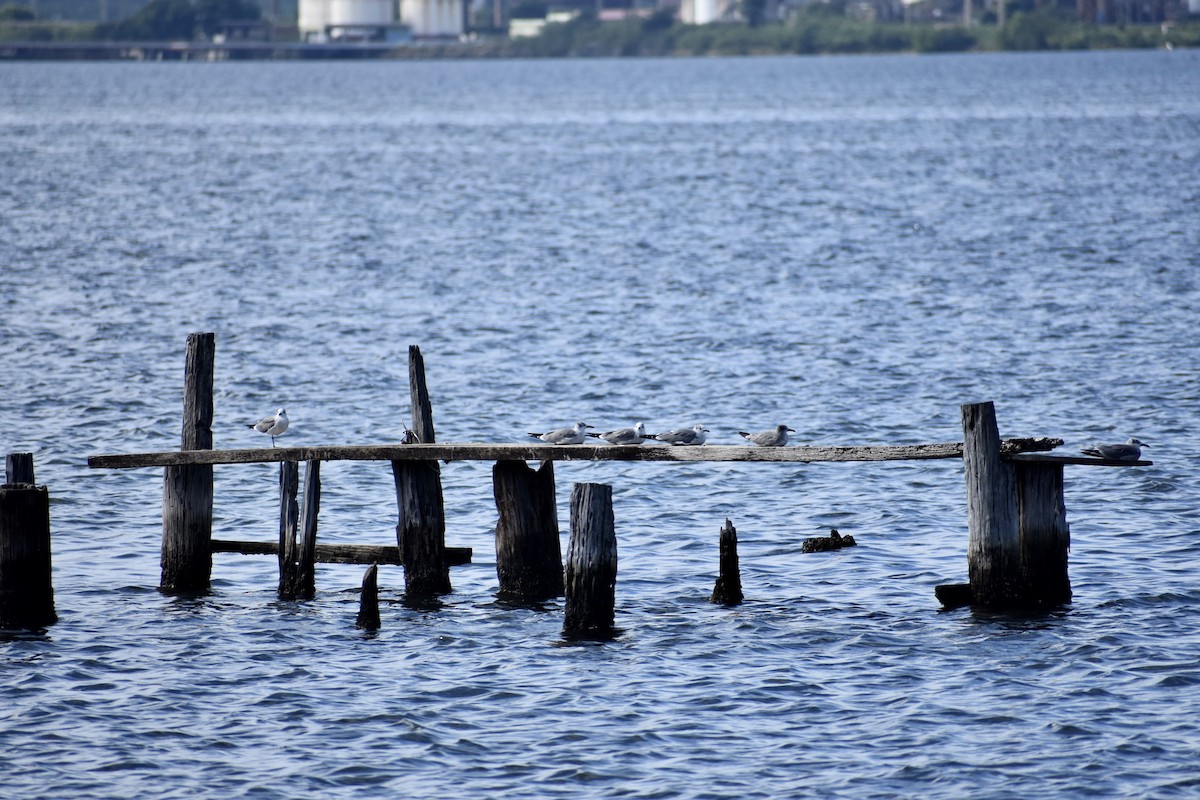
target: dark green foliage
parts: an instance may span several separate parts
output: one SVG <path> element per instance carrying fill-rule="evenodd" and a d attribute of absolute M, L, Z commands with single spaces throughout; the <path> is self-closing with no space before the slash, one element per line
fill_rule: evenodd
<path fill-rule="evenodd" d="M 970 50 L 977 45 L 977 38 L 964 27 L 955 26 L 934 28 L 926 27 L 915 30 L 912 39 L 912 47 L 919 52 L 958 52 Z"/>
<path fill-rule="evenodd" d="M 196 0 L 194 5 L 196 22 L 205 35 L 210 37 L 219 32 L 223 22 L 235 20 L 240 21 L 251 21 L 261 19 L 262 13 L 260 7 L 252 0 Z"/>
<path fill-rule="evenodd" d="M 15 21 L 19 22 L 32 21 L 36 18 L 32 10 L 24 6 L 13 4 L 7 4 L 0 7 L 0 21 Z"/>
<path fill-rule="evenodd" d="M 196 10 L 189 0 L 152 0 L 149 4 L 129 18 L 115 24 L 96 26 L 100 38 L 119 40 L 192 40 L 196 25 Z"/>
<path fill-rule="evenodd" d="M 751 27 L 757 27 L 763 23 L 765 14 L 766 0 L 741 0 L 743 17 L 747 25 Z"/>

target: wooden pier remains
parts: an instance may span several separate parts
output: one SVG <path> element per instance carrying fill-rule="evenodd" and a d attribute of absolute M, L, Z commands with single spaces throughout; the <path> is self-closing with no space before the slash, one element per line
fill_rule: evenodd
<path fill-rule="evenodd" d="M 939 586 L 936 593 L 945 606 L 968 604 L 994 609 L 1028 610 L 1061 604 L 1071 598 L 1067 566 L 1069 538 L 1063 493 L 1064 465 L 1125 467 L 1150 465 L 1150 461 L 1121 461 L 1048 453 L 1063 441 L 1049 438 L 1000 439 L 992 402 L 962 405 L 963 441 L 932 444 L 764 447 L 712 445 L 689 447 L 436 442 L 420 349 L 412 347 L 408 353 L 413 442 L 369 445 L 329 445 L 212 450 L 212 334 L 194 334 L 188 338 L 185 385 L 183 450 L 91 456 L 89 467 L 107 469 L 164 468 L 162 584 L 163 591 L 207 590 L 213 551 L 277 555 L 280 561 L 280 597 L 312 597 L 315 563 L 398 564 L 404 566 L 408 597 L 431 597 L 451 591 L 448 567 L 471 560 L 469 548 L 447 548 L 439 462 L 491 460 L 498 519 L 496 530 L 497 573 L 501 598 L 535 603 L 567 593 L 567 635 L 591 635 L 614 630 L 603 587 L 616 580 L 616 542 L 607 538 L 612 519 L 611 487 L 577 483 L 572 494 L 572 532 L 565 573 L 559 545 L 553 461 L 643 461 L 661 463 L 735 462 L 801 465 L 822 462 L 962 459 L 968 500 L 968 584 Z M 390 462 L 398 504 L 397 547 L 316 543 L 320 491 L 319 462 L 342 460 Z M 215 466 L 273 462 L 281 463 L 281 515 L 279 544 L 212 540 L 212 470 Z M 714 591 L 714 602 L 740 601 L 740 577 L 735 592 L 736 534 L 729 522 L 722 534 L 722 575 L 729 593 Z M 307 463 L 303 514 L 298 507 L 298 463 Z M 540 461 L 537 471 L 525 464 Z"/>

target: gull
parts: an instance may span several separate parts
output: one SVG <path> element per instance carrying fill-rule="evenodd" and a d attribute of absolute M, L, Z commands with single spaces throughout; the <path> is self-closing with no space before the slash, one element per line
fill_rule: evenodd
<path fill-rule="evenodd" d="M 711 432 L 699 423 L 689 429 L 679 429 L 657 434 L 648 437 L 674 445 L 703 445 L 706 440 L 706 433 Z"/>
<path fill-rule="evenodd" d="M 576 422 L 573 427 L 554 430 L 543 433 L 529 433 L 530 436 L 551 444 L 560 445 L 583 444 L 585 435 L 585 429 L 594 427 L 582 422 Z"/>
<path fill-rule="evenodd" d="M 645 431 L 645 425 L 642 421 L 631 428 L 622 428 L 598 434 L 592 433 L 586 434 L 591 437 L 600 438 L 613 445 L 639 445 L 648 437 Z"/>
<path fill-rule="evenodd" d="M 1085 448 L 1080 451 L 1086 455 L 1107 459 L 1125 461 L 1135 461 L 1141 458 L 1141 448 L 1150 446 L 1135 438 L 1129 438 L 1124 444 L 1099 444 L 1089 448 Z"/>
<path fill-rule="evenodd" d="M 275 437 L 282 434 L 288 429 L 289 421 L 285 409 L 280 407 L 275 414 L 264 417 L 255 423 L 247 426 L 257 431 L 271 436 L 272 444 L 273 448 L 275 445 Z"/>
<path fill-rule="evenodd" d="M 754 444 L 765 447 L 779 447 L 786 446 L 788 439 L 788 432 L 795 433 L 795 431 L 786 425 L 780 423 L 776 428 L 754 433 L 738 432 L 738 434 Z"/>

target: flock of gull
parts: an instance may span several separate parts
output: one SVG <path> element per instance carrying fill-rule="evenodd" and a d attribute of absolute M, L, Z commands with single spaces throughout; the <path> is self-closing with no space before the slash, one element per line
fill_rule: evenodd
<path fill-rule="evenodd" d="M 529 433 L 530 436 L 552 445 L 577 445 L 585 443 L 588 437 L 596 438 L 613 445 L 639 445 L 649 440 L 661 442 L 674 446 L 696 446 L 706 444 L 709 430 L 701 424 L 656 434 L 647 434 L 645 423 L 639 422 L 632 426 L 599 433 L 589 432 L 594 426 L 578 421 L 572 426 L 539 433 Z M 1105 459 L 1123 461 L 1138 461 L 1141 456 L 1141 448 L 1150 446 L 1134 437 L 1121 444 L 1099 444 L 1080 450 L 1083 454 Z M 739 431 L 738 435 L 755 445 L 762 447 L 782 447 L 788 444 L 790 434 L 796 431 L 783 423 L 772 428 L 754 433 Z M 280 407 L 274 414 L 266 416 L 248 426 L 256 431 L 270 436 L 274 447 L 276 437 L 283 434 L 290 426 L 285 408 Z"/>
<path fill-rule="evenodd" d="M 648 440 L 660 441 L 675 446 L 692 446 L 705 444 L 710 431 L 701 424 L 656 434 L 648 434 L 644 423 L 638 422 L 632 427 L 621 428 L 601 433 L 594 433 L 587 431 L 594 426 L 578 421 L 571 427 L 558 429 L 542 433 L 528 433 L 533 437 L 553 445 L 572 445 L 585 443 L 587 437 L 597 438 L 614 445 L 638 445 Z M 737 432 L 744 438 L 756 445 L 766 447 L 782 447 L 788 443 L 788 434 L 796 431 L 781 423 L 774 428 L 754 433 Z"/>

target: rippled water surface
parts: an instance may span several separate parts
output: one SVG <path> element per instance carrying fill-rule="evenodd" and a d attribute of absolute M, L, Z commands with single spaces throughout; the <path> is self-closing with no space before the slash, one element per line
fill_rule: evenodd
<path fill-rule="evenodd" d="M 525 797 L 754 798 L 797 797 L 1195 797 L 1200 791 L 1200 556 L 1196 430 L 1200 303 L 1200 52 L 1001 56 L 490 63 L 0 64 L 0 448 L 33 452 L 52 497 L 57 625 L 0 641 L 0 753 L 6 797 Z M 560 602 L 535 611 L 497 605 L 490 464 L 444 466 L 449 545 L 474 547 L 441 611 L 406 607 L 400 570 L 382 570 L 383 628 L 374 636 L 354 630 L 361 566 L 320 566 L 314 602 L 278 602 L 274 558 L 216 555 L 212 594 L 188 600 L 158 594 L 160 471 L 89 471 L 87 455 L 178 448 L 184 339 L 192 330 L 217 333 L 215 445 L 261 446 L 245 423 L 286 404 L 291 444 L 395 442 L 408 419 L 407 345 L 423 347 L 440 441 L 523 441 L 524 433 L 584 420 L 599 427 L 708 425 L 716 442 L 785 421 L 807 445 L 956 441 L 960 403 L 995 399 L 1002 435 L 1062 436 L 1068 449 L 1135 436 L 1151 443 L 1152 468 L 1066 470 L 1073 603 L 1035 619 L 940 611 L 932 587 L 966 579 L 966 505 L 960 465 L 953 462 L 784 465 L 559 464 L 560 525 L 573 481 L 612 483 L 620 551 L 615 642 L 565 644 Z M 387 465 L 331 462 L 323 467 L 322 541 L 386 544 L 394 540 L 395 502 Z M 217 467 L 214 536 L 271 541 L 277 533 L 275 466 Z M 709 604 L 724 518 L 738 526 L 746 603 L 732 610 Z M 801 555 L 800 542 L 836 526 L 860 545 L 834 554 Z"/>

